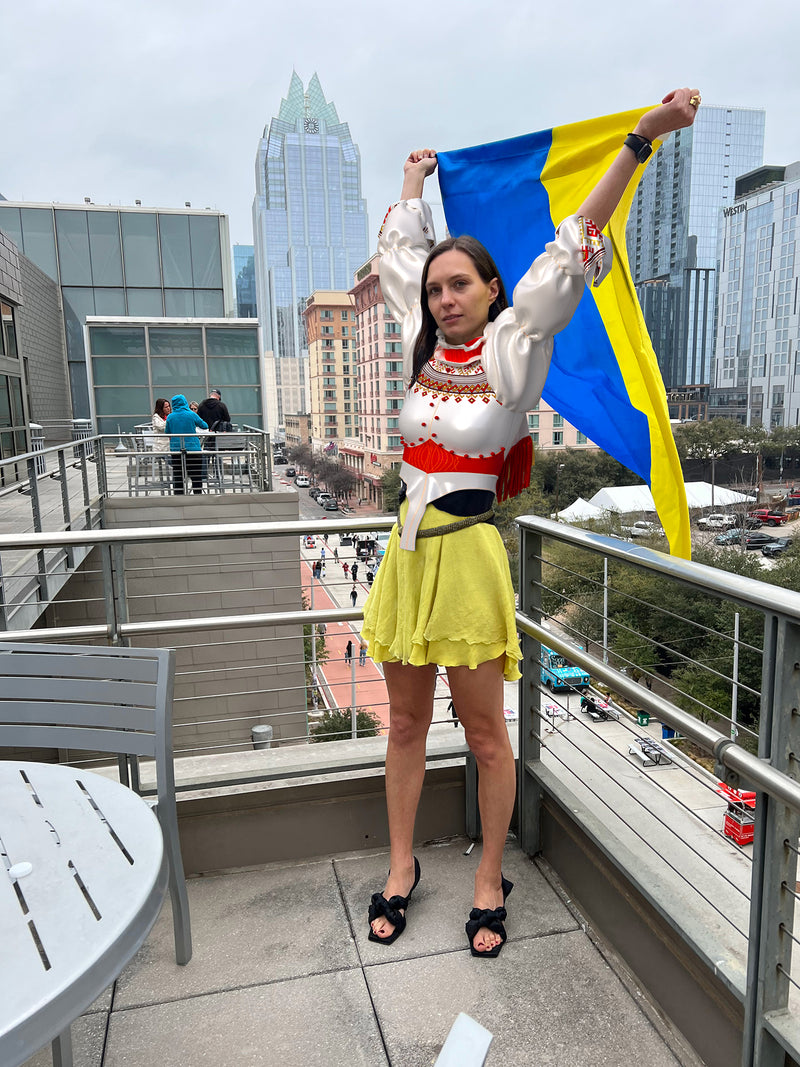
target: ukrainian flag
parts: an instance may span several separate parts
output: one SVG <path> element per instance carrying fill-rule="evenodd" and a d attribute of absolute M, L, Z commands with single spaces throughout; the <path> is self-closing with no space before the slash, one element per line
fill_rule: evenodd
<path fill-rule="evenodd" d="M 636 184 L 634 178 L 608 226 L 614 252 L 614 267 L 600 287 L 587 290 L 569 326 L 557 338 L 543 397 L 568 421 L 648 483 L 672 553 L 689 559 L 691 550 L 689 518 L 682 473 L 672 434 L 663 382 L 637 299 L 627 260 L 625 227 Z M 488 248 L 498 265 L 509 295 L 562 219 L 576 211 L 618 153 L 625 137 L 645 111 L 641 109 L 547 130 L 504 141 L 438 155 L 438 171 L 449 234 L 471 233 Z"/>

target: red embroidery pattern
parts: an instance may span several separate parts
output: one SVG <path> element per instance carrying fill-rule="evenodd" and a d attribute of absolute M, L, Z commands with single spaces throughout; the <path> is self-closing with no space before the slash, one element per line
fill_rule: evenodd
<path fill-rule="evenodd" d="M 458 402 L 465 397 L 472 404 L 478 399 L 487 404 L 496 398 L 486 379 L 486 373 L 479 359 L 474 359 L 467 363 L 452 363 L 440 358 L 434 353 L 433 357 L 427 362 L 420 373 L 412 391 L 423 396 L 434 395 L 443 401 L 453 398 Z"/>
<path fill-rule="evenodd" d="M 601 274 L 605 247 L 602 233 L 592 221 L 579 216 L 578 220 L 581 242 L 581 249 L 583 257 L 583 267 L 585 276 L 592 275 L 593 284 L 597 284 Z"/>

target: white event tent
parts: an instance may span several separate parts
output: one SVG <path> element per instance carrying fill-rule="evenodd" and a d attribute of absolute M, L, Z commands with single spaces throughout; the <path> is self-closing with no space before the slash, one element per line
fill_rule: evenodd
<path fill-rule="evenodd" d="M 623 514 L 640 513 L 655 513 L 655 506 L 649 487 L 645 485 L 608 487 L 600 490 L 588 501 L 580 497 L 569 507 L 558 513 L 558 519 L 567 522 L 578 522 L 601 517 L 604 512 Z M 705 482 L 687 482 L 685 488 L 689 510 L 715 507 L 721 509 L 740 504 L 752 503 L 756 500 L 755 496 L 742 493 Z"/>

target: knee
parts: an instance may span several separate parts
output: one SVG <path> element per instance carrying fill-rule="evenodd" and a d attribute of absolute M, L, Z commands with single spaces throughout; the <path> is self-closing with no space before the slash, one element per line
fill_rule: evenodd
<path fill-rule="evenodd" d="M 511 752 L 510 744 L 505 728 L 501 732 L 491 728 L 474 728 L 465 730 L 465 736 L 468 745 L 479 765 L 486 767 L 498 766 L 505 762 Z"/>
<path fill-rule="evenodd" d="M 430 721 L 430 717 L 421 716 L 412 712 L 392 707 L 390 722 L 390 740 L 393 744 L 403 747 L 415 746 L 421 742 L 424 744 Z"/>

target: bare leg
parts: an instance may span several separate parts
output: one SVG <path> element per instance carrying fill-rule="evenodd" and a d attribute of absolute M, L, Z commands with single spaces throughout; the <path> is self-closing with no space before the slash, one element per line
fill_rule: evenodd
<path fill-rule="evenodd" d="M 390 873 L 383 892 L 387 899 L 394 895 L 407 896 L 414 880 L 413 841 L 414 824 L 425 771 L 425 749 L 427 733 L 432 718 L 436 665 L 417 667 L 395 663 L 384 663 L 384 671 L 390 702 L 390 727 L 386 761 L 386 787 L 390 842 Z M 380 937 L 388 937 L 395 928 L 384 916 L 372 922 L 372 930 Z"/>
<path fill-rule="evenodd" d="M 491 910 L 502 905 L 501 876 L 502 856 L 515 801 L 516 781 L 514 759 L 503 714 L 503 674 L 504 656 L 471 669 L 466 667 L 449 667 L 448 674 L 452 695 L 469 745 L 476 758 L 479 778 L 478 796 L 482 827 L 483 847 L 481 860 L 475 875 L 474 907 Z M 474 946 L 480 952 L 489 950 L 500 941 L 500 936 L 483 927 L 475 937 Z"/>

